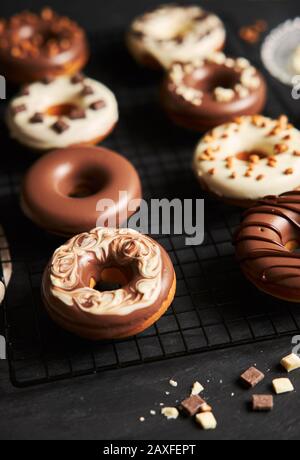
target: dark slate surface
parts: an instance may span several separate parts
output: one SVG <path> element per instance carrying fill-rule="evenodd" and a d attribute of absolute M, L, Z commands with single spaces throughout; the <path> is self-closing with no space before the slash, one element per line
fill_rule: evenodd
<path fill-rule="evenodd" d="M 296 389 L 294 394 L 276 398 L 274 412 L 270 414 L 251 414 L 248 409 L 248 402 L 252 392 L 244 391 L 237 383 L 238 375 L 249 366 L 255 364 L 267 374 L 267 379 L 256 391 L 269 392 L 272 378 L 283 373 L 278 367 L 279 359 L 291 350 L 291 340 L 286 338 L 279 340 L 198 355 L 127 369 L 123 369 L 85 378 L 22 390 L 14 389 L 9 382 L 6 363 L 0 361 L 0 389 L 1 393 L 0 418 L 0 439 L 8 439 L 170 439 L 296 439 L 300 437 L 299 415 L 300 403 L 297 392 L 300 387 L 300 373 L 291 375 Z M 59 0 L 46 2 L 56 9 L 79 20 L 92 36 L 97 33 L 124 27 L 136 14 L 162 2 L 158 0 L 137 1 L 112 0 L 108 2 L 74 0 L 64 4 Z M 148 414 L 151 409 L 159 411 L 159 403 L 173 404 L 178 400 L 186 396 L 190 386 L 197 378 L 206 388 L 206 395 L 213 407 L 220 426 L 214 433 L 203 433 L 191 421 L 183 419 L 169 422 L 159 416 L 153 417 Z M 234 26 L 238 24 L 247 24 L 258 18 L 266 17 L 272 27 L 297 13 L 297 3 L 293 1 L 238 1 L 224 2 L 211 0 L 201 3 L 219 13 Z M 24 1 L 1 2 L 0 15 L 7 16 L 25 8 Z M 38 0 L 26 2 L 26 7 L 37 9 L 45 4 Z M 168 385 L 168 380 L 172 377 L 179 382 L 178 388 L 174 389 Z M 282 86 L 273 83 L 278 89 L 279 97 L 289 94 Z M 249 47 L 249 56 L 257 60 L 257 50 Z M 141 416 L 147 417 L 144 423 L 138 422 Z M 168 397 L 166 391 L 171 393 Z"/>

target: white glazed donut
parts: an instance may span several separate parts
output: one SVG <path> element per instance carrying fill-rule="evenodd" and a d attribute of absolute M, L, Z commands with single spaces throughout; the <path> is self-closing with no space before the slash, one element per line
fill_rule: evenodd
<path fill-rule="evenodd" d="M 40 151 L 66 147 L 77 144 L 94 144 L 100 142 L 111 132 L 118 120 L 118 108 L 115 96 L 107 87 L 97 81 L 78 75 L 73 77 L 62 77 L 49 81 L 33 83 L 24 88 L 21 94 L 11 101 L 7 116 L 7 123 L 10 130 L 11 136 L 27 147 Z"/>
<path fill-rule="evenodd" d="M 226 35 L 224 26 L 220 19 L 215 15 L 207 12 L 197 6 L 188 6 L 164 5 L 135 19 L 131 26 L 127 36 L 127 40 L 128 48 L 137 61 L 144 65 L 152 67 L 160 66 L 164 68 L 169 68 L 174 61 L 187 62 L 197 58 L 202 58 L 217 50 L 221 50 L 224 46 Z"/>
<path fill-rule="evenodd" d="M 12 274 L 12 267 L 10 251 L 3 227 L 0 224 L 0 305 L 4 298 L 6 289 L 9 284 Z"/>
<path fill-rule="evenodd" d="M 205 136 L 197 146 L 194 158 L 194 170 L 202 186 L 215 195 L 240 206 L 247 206 L 268 195 L 277 195 L 300 188 L 300 132 L 289 123 L 287 117 L 283 115 L 277 120 L 273 120 L 260 115 L 239 117 L 235 122 L 219 126 Z"/>

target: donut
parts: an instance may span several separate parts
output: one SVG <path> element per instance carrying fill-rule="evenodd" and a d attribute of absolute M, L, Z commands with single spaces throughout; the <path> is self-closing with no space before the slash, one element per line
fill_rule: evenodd
<path fill-rule="evenodd" d="M 6 118 L 8 127 L 13 138 L 23 145 L 38 152 L 80 144 L 96 144 L 108 136 L 113 129 L 118 120 L 118 107 L 114 94 L 105 86 L 99 82 L 79 74 L 71 77 L 60 77 L 49 82 L 36 82 L 29 85 L 15 98 L 11 102 L 8 109 Z"/>
<path fill-rule="evenodd" d="M 233 122 L 219 126 L 206 134 L 197 146 L 194 157 L 193 166 L 197 179 L 205 190 L 231 204 L 243 207 L 248 207 L 254 204 L 260 199 L 270 194 L 277 195 L 300 188 L 300 132 L 290 124 L 286 115 L 281 115 L 276 121 L 260 115 L 239 117 Z"/>
<path fill-rule="evenodd" d="M 300 302 L 300 254 L 296 251 L 300 245 L 300 192 L 294 191 L 277 196 L 268 196 L 246 212 L 243 220 L 235 236 L 235 243 L 237 258 L 246 277 L 260 290 L 275 297 L 292 302 Z"/>
<path fill-rule="evenodd" d="M 205 131 L 221 124 L 231 121 L 236 117 L 243 115 L 253 115 L 261 112 L 266 102 L 266 85 L 263 77 L 250 63 L 246 58 L 231 59 L 226 57 L 223 53 L 217 52 L 207 58 L 187 63 L 174 63 L 166 74 L 161 90 L 161 102 L 166 112 L 175 123 L 186 128 L 198 131 Z"/>
<path fill-rule="evenodd" d="M 59 16 L 48 8 L 44 8 L 40 14 L 31 13 L 26 11 L 16 15 L 7 20 L 0 19 L 0 65 L 2 73 L 10 82 L 20 84 L 57 76 L 74 74 L 82 69 L 87 62 L 89 55 L 89 49 L 84 31 L 74 22 L 68 18 Z"/>
<path fill-rule="evenodd" d="M 164 5 L 135 19 L 132 24 L 127 34 L 127 45 L 131 53 L 138 63 L 151 68 L 169 68 L 172 63 L 176 61 L 184 62 L 203 57 L 220 50 L 224 47 L 226 35 L 225 29 L 221 20 L 215 15 L 205 11 L 201 8 L 197 6 Z"/>
<path fill-rule="evenodd" d="M 5 294 L 6 289 L 10 282 L 12 274 L 12 267 L 11 256 L 9 247 L 7 239 L 2 225 L 0 225 L 0 304 L 3 302 Z"/>
<path fill-rule="evenodd" d="M 89 232 L 76 236 L 56 251 L 45 271 L 42 284 L 42 295 L 46 309 L 53 320 L 63 328 L 77 335 L 91 340 L 116 339 L 132 336 L 140 333 L 157 321 L 173 302 L 176 289 L 176 277 L 172 263 L 166 251 L 157 243 L 148 237 L 129 229 L 115 229 L 99 227 Z M 107 290 L 98 285 L 103 282 L 117 284 L 117 289 Z"/>
<path fill-rule="evenodd" d="M 118 154 L 105 148 L 78 146 L 71 148 L 56 150 L 40 158 L 31 168 L 26 175 L 22 185 L 21 196 L 21 206 L 26 216 L 37 225 L 51 233 L 69 237 L 94 228 L 100 217 L 102 224 L 112 222 L 119 226 L 135 213 L 139 207 L 142 194 L 140 180 L 137 172 L 131 163 Z M 115 206 L 106 206 L 101 210 L 97 205 L 102 200 L 111 200 Z"/>

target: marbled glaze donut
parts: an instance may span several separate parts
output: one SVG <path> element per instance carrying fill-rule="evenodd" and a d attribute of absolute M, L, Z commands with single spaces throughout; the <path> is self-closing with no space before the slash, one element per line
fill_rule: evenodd
<path fill-rule="evenodd" d="M 89 56 L 89 49 L 84 31 L 74 22 L 68 18 L 59 16 L 49 8 L 45 8 L 40 14 L 31 13 L 26 11 L 16 15 L 8 20 L 0 19 L 0 63 L 1 73 L 9 80 L 16 83 L 24 83 L 42 79 L 46 77 L 53 77 L 74 74 L 85 66 Z"/>
<path fill-rule="evenodd" d="M 127 35 L 127 44 L 130 51 L 134 57 L 140 64 L 153 68 L 169 68 L 172 63 L 176 61 L 186 62 L 197 58 L 201 58 L 208 55 L 213 52 L 221 50 L 225 43 L 226 33 L 223 24 L 219 18 L 213 14 L 205 11 L 198 6 L 164 5 L 156 9 L 139 17 L 133 22 Z"/>
<path fill-rule="evenodd" d="M 294 251 L 300 246 L 300 192 L 295 191 L 283 194 L 278 197 L 270 196 L 260 201 L 257 206 L 251 208 L 247 211 L 240 227 L 235 235 L 235 242 L 237 258 L 246 277 L 261 290 L 275 297 L 293 302 L 300 302 L 300 254 Z"/>
<path fill-rule="evenodd" d="M 192 130 L 203 131 L 230 121 L 241 115 L 253 115 L 261 112 L 266 102 L 266 86 L 263 76 L 244 58 L 231 59 L 226 57 L 223 53 L 215 53 L 202 61 L 198 59 L 189 63 L 174 63 L 168 72 L 161 89 L 161 102 L 168 115 L 176 124 Z"/>
<path fill-rule="evenodd" d="M 27 86 L 18 96 L 11 101 L 7 114 L 7 123 L 12 137 L 25 146 L 38 151 L 44 151 L 56 148 L 61 148 L 79 144 L 95 144 L 107 137 L 113 129 L 118 120 L 118 107 L 114 94 L 102 83 L 78 74 L 72 77 L 61 77 L 50 81 L 36 82 Z"/>
<path fill-rule="evenodd" d="M 87 233 L 78 235 L 57 250 L 44 273 L 42 288 L 42 294 L 46 308 L 53 320 L 66 330 L 85 338 L 93 340 L 108 339 L 115 339 L 132 336 L 140 333 L 157 321 L 168 308 L 173 300 L 176 288 L 176 279 L 172 262 L 164 249 L 150 238 L 130 229 L 117 230 L 113 229 L 97 228 Z M 110 291 L 101 291 L 94 288 L 103 281 L 116 283 L 122 286 L 118 289 Z"/>
<path fill-rule="evenodd" d="M 276 121 L 259 115 L 250 117 L 240 117 L 231 123 L 219 126 L 211 131 L 201 140 L 196 149 L 193 165 L 195 173 L 202 187 L 216 196 L 232 204 L 244 207 L 252 206 L 260 199 L 270 194 L 277 195 L 300 188 L 300 132 L 289 123 L 287 117 L 283 115 Z"/>
<path fill-rule="evenodd" d="M 6 289 L 10 282 L 12 274 L 12 264 L 10 251 L 9 246 L 3 227 L 0 224 L 0 305 L 4 298 Z"/>
<path fill-rule="evenodd" d="M 133 165 L 123 157 L 116 153 L 107 149 L 99 147 L 79 147 L 57 150 L 41 157 L 26 174 L 21 191 L 21 203 L 23 211 L 34 223 L 52 233 L 65 236 L 72 236 L 95 227 L 100 217 L 106 227 L 113 220 L 114 225 L 119 226 L 135 213 L 139 207 L 142 195 L 141 184 L 138 174 Z M 99 207 L 99 202 L 103 200 L 111 200 L 114 205 Z"/>

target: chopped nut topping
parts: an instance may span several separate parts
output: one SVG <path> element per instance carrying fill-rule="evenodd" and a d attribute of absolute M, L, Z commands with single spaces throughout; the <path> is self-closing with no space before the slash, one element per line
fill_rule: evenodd
<path fill-rule="evenodd" d="M 215 168 L 213 168 L 208 171 L 210 175 L 214 175 L 216 171 Z"/>
<path fill-rule="evenodd" d="M 258 175 L 256 179 L 258 181 L 259 181 L 263 180 L 265 176 L 261 174 L 262 175 Z"/>
<path fill-rule="evenodd" d="M 252 171 L 248 169 L 245 174 L 245 177 L 251 177 L 252 175 Z"/>
<path fill-rule="evenodd" d="M 284 173 L 286 175 L 292 175 L 294 172 L 293 168 L 289 168 L 285 170 Z"/>
<path fill-rule="evenodd" d="M 300 158 L 300 151 L 294 151 L 293 155 L 298 157 L 299 156 Z"/>
<path fill-rule="evenodd" d="M 284 144 L 277 144 L 275 147 L 275 152 L 279 154 L 282 153 L 284 153 L 289 150 L 289 149 L 288 145 Z"/>
<path fill-rule="evenodd" d="M 268 166 L 272 167 L 276 167 L 277 165 L 277 159 L 274 157 L 269 157 L 268 160 Z"/>
<path fill-rule="evenodd" d="M 255 164 L 259 163 L 260 159 L 261 158 L 257 155 L 251 155 L 249 158 L 249 162 Z"/>
<path fill-rule="evenodd" d="M 230 179 L 236 179 L 237 175 L 236 172 L 233 172 L 230 177 Z"/>

